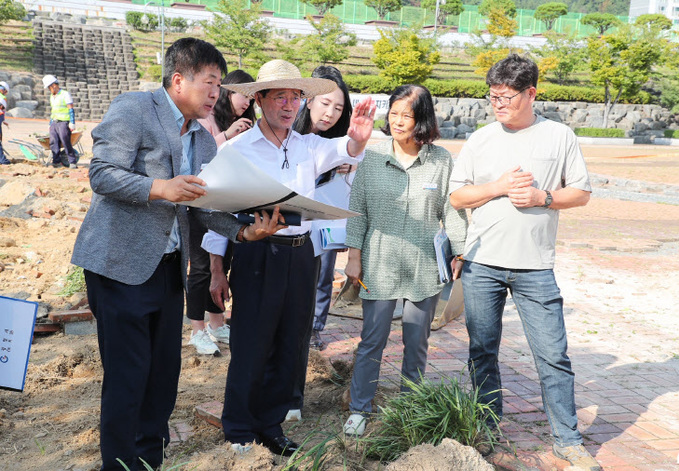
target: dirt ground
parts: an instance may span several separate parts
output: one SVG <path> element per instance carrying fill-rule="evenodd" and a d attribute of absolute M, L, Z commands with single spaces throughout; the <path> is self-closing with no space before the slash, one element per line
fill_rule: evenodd
<path fill-rule="evenodd" d="M 24 393 L 0 391 L 0 469 L 29 471 L 56 470 L 86 471 L 98 469 L 100 464 L 98 446 L 99 399 L 102 375 L 95 336 L 69 336 L 57 334 L 35 335 Z M 669 312 L 677 300 L 667 293 L 675 291 L 679 276 L 677 252 L 679 207 L 664 205 L 651 211 L 648 204 L 594 200 L 588 207 L 564 213 L 560 235 L 558 275 L 562 288 L 580 306 L 593 305 L 604 306 L 641 296 L 657 311 Z M 83 293 L 67 297 L 59 295 L 70 268 L 69 261 L 76 235 L 91 197 L 85 164 L 76 170 L 47 168 L 19 159 L 16 146 L 7 145 L 17 163 L 0 168 L 0 295 L 41 302 L 41 317 L 49 311 L 66 309 L 83 304 Z M 221 357 L 197 356 L 194 349 L 184 345 L 177 406 L 171 419 L 172 424 L 187 424 L 195 431 L 192 436 L 169 450 L 169 463 L 191 463 L 191 470 L 258 470 L 283 469 L 285 464 L 273 460 L 268 451 L 259 447 L 244 456 L 238 456 L 223 444 L 222 432 L 193 416 L 196 404 L 222 400 L 229 355 L 225 347 Z M 322 425 L 335 424 L 339 433 L 344 416 L 339 403 L 350 373 L 350 365 L 343 363 L 330 364 L 326 358 L 316 354 L 311 358 L 303 422 L 290 426 L 289 433 L 299 440 Z M 625 178 L 679 184 L 678 160 L 670 148 L 628 147 L 602 152 L 601 148 L 592 149 L 588 162 L 591 171 Z M 641 238 L 644 225 L 654 224 L 663 230 L 663 246 L 645 254 L 614 255 L 569 243 L 583 239 L 582 228 L 588 227 L 590 239 L 605 239 L 600 227 L 610 228 L 611 204 L 625 206 L 615 211 L 629 211 L 640 232 L 635 232 L 633 223 L 612 233 L 611 238 Z M 362 461 L 354 442 L 341 438 L 336 445 L 338 455 L 326 469 L 379 469 L 379 463 Z M 31 133 L 44 132 L 47 126 L 43 121 L 10 120 L 10 128 L 5 133 L 5 142 L 13 138 L 32 139 Z M 645 156 L 650 153 L 661 154 L 653 159 L 667 170 L 648 172 L 642 157 L 633 161 L 622 157 Z M 91 147 L 90 132 L 95 123 L 80 123 L 88 128 L 82 141 L 86 152 L 81 162 L 87 164 Z M 655 270 L 637 273 L 637 267 L 648 262 L 651 257 Z M 460 142 L 445 144 L 454 151 L 459 149 Z M 185 326 L 184 339 L 188 339 L 189 326 Z M 643 275 L 643 289 L 638 285 Z"/>

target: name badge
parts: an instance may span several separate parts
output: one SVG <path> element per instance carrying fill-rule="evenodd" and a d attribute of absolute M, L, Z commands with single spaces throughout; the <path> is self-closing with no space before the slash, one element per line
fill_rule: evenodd
<path fill-rule="evenodd" d="M 436 190 L 438 187 L 436 183 L 426 183 L 423 185 L 423 189 L 428 190 Z"/>

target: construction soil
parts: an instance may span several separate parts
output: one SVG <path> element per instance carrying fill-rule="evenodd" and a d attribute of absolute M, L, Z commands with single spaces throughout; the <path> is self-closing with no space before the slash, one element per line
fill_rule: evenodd
<path fill-rule="evenodd" d="M 46 131 L 46 121 L 9 119 L 10 128 L 4 131 L 6 145 L 16 163 L 0 168 L 0 295 L 40 302 L 40 317 L 49 312 L 87 306 L 84 294 L 60 295 L 71 267 L 69 263 L 75 238 L 91 198 L 86 165 L 91 154 L 90 131 L 97 123 L 79 123 L 87 128 L 82 141 L 85 153 L 77 170 L 47 168 L 21 158 L 16 147 L 6 143 L 11 139 L 35 140 L 33 134 Z M 99 469 L 99 402 L 102 374 L 95 335 L 67 335 L 61 333 L 35 334 L 24 392 L 0 391 L 0 469 L 28 471 L 47 470 L 89 471 Z M 679 206 L 594 199 L 587 207 L 562 212 L 557 274 L 566 298 L 580 305 L 604 306 L 640 297 L 661 313 L 670 313 L 677 302 L 671 294 L 679 283 Z M 219 357 L 198 356 L 189 345 L 184 345 L 178 400 L 170 422 L 180 439 L 168 450 L 168 463 L 191 463 L 182 469 L 215 470 L 283 470 L 286 463 L 258 445 L 250 452 L 239 456 L 223 443 L 222 431 L 195 416 L 195 406 L 212 401 L 222 401 L 229 356 L 226 346 Z M 311 356 L 303 421 L 287 426 L 287 433 L 300 442 L 314 430 L 334 428 L 338 433 L 347 414 L 342 410 L 342 399 L 352 365 L 315 353 Z M 616 148 L 584 148 L 590 171 L 623 178 L 679 184 L 679 159 L 670 148 L 631 146 Z M 381 464 L 363 459 L 354 441 L 340 438 L 332 441 L 333 456 L 323 469 L 378 469 Z M 652 246 L 646 251 L 631 250 L 613 253 L 589 244 L 577 245 L 581 240 L 644 240 Z M 448 469 L 443 452 L 440 464 L 430 464 L 431 471 Z M 459 150 L 460 142 L 443 143 L 454 152 Z M 431 463 L 431 449 L 422 451 Z M 187 342 L 190 328 L 185 325 L 184 338 Z M 409 453 L 409 462 L 419 462 Z"/>

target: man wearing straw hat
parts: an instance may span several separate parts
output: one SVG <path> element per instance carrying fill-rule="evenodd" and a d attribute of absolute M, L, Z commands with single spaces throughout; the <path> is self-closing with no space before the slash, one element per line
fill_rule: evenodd
<path fill-rule="evenodd" d="M 300 447 L 284 435 L 281 425 L 287 413 L 294 385 L 297 360 L 307 331 L 311 326 L 316 267 L 312 245 L 309 241 L 310 221 L 302 221 L 300 226 L 291 226 L 262 241 L 234 246 L 230 285 L 233 296 L 230 345 L 231 359 L 228 372 L 222 421 L 225 437 L 237 451 L 246 451 L 248 443 L 257 442 L 266 446 L 274 453 L 289 456 Z M 316 178 L 323 173 L 362 154 L 373 128 L 374 101 L 368 98 L 354 108 L 347 137 L 326 140 L 314 134 L 301 135 L 291 129 L 302 99 L 329 93 L 337 87 L 333 81 L 319 78 L 302 78 L 298 68 L 284 60 L 273 60 L 263 65 L 255 82 L 224 85 L 228 89 L 254 98 L 262 113 L 261 119 L 248 131 L 228 142 L 261 170 L 301 195 L 313 198 Z M 213 291 L 213 298 L 219 306 L 228 296 L 229 286 L 223 286 L 221 290 Z M 211 269 L 220 271 L 221 263 L 215 263 Z"/>

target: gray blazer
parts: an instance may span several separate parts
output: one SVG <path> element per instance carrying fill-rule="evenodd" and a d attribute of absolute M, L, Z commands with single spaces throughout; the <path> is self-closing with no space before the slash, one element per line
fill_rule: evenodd
<path fill-rule="evenodd" d="M 71 262 L 90 271 L 126 284 L 139 285 L 148 280 L 157 267 L 165 251 L 175 218 L 179 220 L 183 274 L 185 279 L 188 259 L 189 233 L 189 216 L 187 207 L 162 200 L 148 201 L 153 179 L 170 179 L 179 174 L 182 157 L 182 145 L 177 125 L 164 92 L 161 88 L 153 92 L 133 92 L 120 95 L 111 104 L 101 123 L 93 131 L 93 157 L 88 171 L 93 194 L 91 205 L 77 237 Z M 211 161 L 217 151 L 215 141 L 208 131 L 202 128 L 193 135 L 193 149 L 192 172 L 198 174 L 202 164 Z M 240 225 L 231 214 L 220 213 L 208 218 L 212 228 L 234 241 Z"/>

